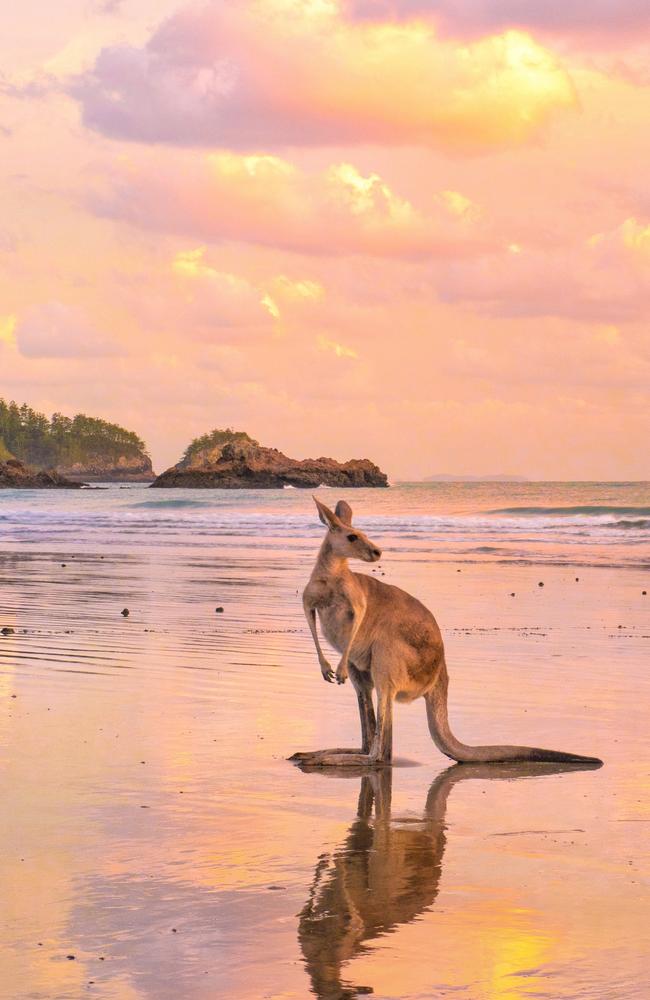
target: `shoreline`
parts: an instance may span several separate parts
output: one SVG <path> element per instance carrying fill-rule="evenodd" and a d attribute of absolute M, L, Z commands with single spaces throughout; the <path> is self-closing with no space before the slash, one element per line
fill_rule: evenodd
<path fill-rule="evenodd" d="M 517 742 L 600 756 L 606 764 L 598 771 L 459 781 L 429 737 L 423 702 L 395 706 L 396 758 L 390 789 L 369 787 L 359 775 L 304 774 L 285 760 L 295 750 L 351 744 L 359 737 L 354 690 L 323 684 L 299 600 L 317 549 L 311 536 L 296 551 L 240 544 L 142 544 L 138 533 L 115 544 L 90 536 L 60 545 L 0 544 L 1 625 L 15 633 L 0 636 L 0 787 L 6 820 L 0 881 L 9 919 L 1 973 L 13 1000 L 52 996 L 54 974 L 60 996 L 78 996 L 87 988 L 103 999 L 249 1000 L 269 994 L 302 1000 L 332 969 L 342 982 L 371 986 L 377 996 L 409 999 L 459 989 L 470 1000 L 488 1000 L 519 982 L 559 1000 L 578 994 L 584 981 L 610 983 L 615 964 L 617 998 L 639 1000 L 648 916 L 639 887 L 647 810 L 642 790 L 647 758 L 648 605 L 638 592 L 643 575 L 480 563 L 461 566 L 388 551 L 379 564 L 387 582 L 402 586 L 430 607 L 442 628 L 449 668 L 451 726 L 466 742 Z M 362 863 L 372 875 L 381 917 L 365 908 L 354 881 Z M 391 797 L 391 813 L 378 826 L 376 810 Z M 359 918 L 349 921 L 351 899 Z"/>

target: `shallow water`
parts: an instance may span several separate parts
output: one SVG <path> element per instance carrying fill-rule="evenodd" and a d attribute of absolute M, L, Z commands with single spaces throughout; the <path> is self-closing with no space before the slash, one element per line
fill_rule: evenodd
<path fill-rule="evenodd" d="M 469 742 L 526 742 L 604 757 L 602 770 L 549 773 L 549 768 L 449 768 L 429 739 L 422 703 L 396 708 L 395 737 L 399 766 L 380 776 L 305 774 L 284 760 L 294 750 L 356 743 L 358 721 L 352 689 L 323 684 L 299 604 L 320 530 L 308 517 L 310 499 L 296 491 L 268 494 L 157 493 L 155 501 L 196 501 L 206 506 L 143 508 L 152 495 L 140 489 L 0 496 L 0 625 L 16 631 L 0 638 L 0 792 L 2 804 L 0 996 L 18 1000 L 94 996 L 113 1000 L 349 998 L 371 994 L 383 999 L 645 998 L 648 994 L 648 661 L 650 629 L 647 544 L 637 540 L 610 542 L 604 528 L 588 544 L 566 542 L 566 514 L 548 542 L 523 531 L 524 542 L 492 524 L 499 553 L 471 553 L 479 533 L 469 518 L 526 520 L 538 514 L 486 515 L 482 510 L 518 507 L 649 507 L 648 487 L 621 488 L 620 503 L 605 503 L 611 483 L 577 496 L 548 489 L 540 505 L 532 489 L 500 485 L 480 503 L 457 497 L 407 499 L 410 487 L 354 494 L 385 555 L 377 572 L 420 597 L 435 611 L 447 643 L 453 728 Z M 442 539 L 444 518 L 455 518 L 454 539 Z M 588 517 L 640 518 L 620 511 Z M 399 542 L 408 520 L 416 537 Z"/>

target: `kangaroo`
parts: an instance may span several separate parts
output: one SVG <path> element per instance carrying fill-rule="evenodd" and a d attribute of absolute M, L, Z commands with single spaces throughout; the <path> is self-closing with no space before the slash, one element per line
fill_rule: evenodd
<path fill-rule="evenodd" d="M 394 821 L 391 816 L 392 769 L 369 770 L 365 768 L 345 772 L 346 777 L 362 773 L 356 821 L 350 827 L 344 843 L 331 854 L 319 858 L 308 900 L 299 915 L 298 936 L 313 994 L 320 1000 L 349 1000 L 374 992 L 370 986 L 354 985 L 344 979 L 345 966 L 368 949 L 368 942 L 394 932 L 402 925 L 411 923 L 434 903 L 438 894 L 449 827 L 446 818 L 449 795 L 454 786 L 468 779 L 509 781 L 588 769 L 594 765 L 507 763 L 450 766 L 435 778 L 429 789 L 421 823 Z"/>
<path fill-rule="evenodd" d="M 407 592 L 365 574 L 352 573 L 347 562 L 353 558 L 372 563 L 381 558 L 381 550 L 352 524 L 352 511 L 346 500 L 339 501 L 334 512 L 314 496 L 320 519 L 327 531 L 302 600 L 324 681 L 343 684 L 349 676 L 358 698 L 361 726 L 361 749 L 336 748 L 294 754 L 289 760 L 323 766 L 389 766 L 392 759 L 392 700 L 408 702 L 424 697 L 430 734 L 440 752 L 460 763 L 521 761 L 602 764 L 598 758 L 533 747 L 502 745 L 468 746 L 456 738 L 451 731 L 447 710 L 448 678 L 441 632 L 431 612 Z M 317 630 L 317 612 L 325 639 L 342 655 L 335 672 L 322 652 Z M 376 693 L 377 714 L 372 701 L 373 689 Z"/>

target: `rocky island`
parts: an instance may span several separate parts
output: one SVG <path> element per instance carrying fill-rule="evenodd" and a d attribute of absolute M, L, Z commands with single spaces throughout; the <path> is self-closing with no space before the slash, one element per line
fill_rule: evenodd
<path fill-rule="evenodd" d="M 50 418 L 24 404 L 8 403 L 0 398 L 0 462 L 15 459 L 37 471 L 44 471 L 73 482 L 151 482 L 155 477 L 145 444 L 135 433 L 110 422 L 79 413 L 72 418 L 56 413 Z"/>
<path fill-rule="evenodd" d="M 36 470 L 27 466 L 15 458 L 11 458 L 6 461 L 0 461 L 0 489 L 6 488 L 13 489 L 80 489 L 83 484 L 71 481 L 54 471 Z"/>
<path fill-rule="evenodd" d="M 269 489 L 287 486 L 312 489 L 322 485 L 337 487 L 388 487 L 387 475 L 368 459 L 356 459 L 341 463 L 329 458 L 296 460 L 288 457 L 276 449 L 262 446 L 244 432 L 228 429 L 214 431 L 194 440 L 188 447 L 180 462 L 163 473 L 151 484 L 152 488 L 186 487 L 193 488 L 244 489 Z"/>

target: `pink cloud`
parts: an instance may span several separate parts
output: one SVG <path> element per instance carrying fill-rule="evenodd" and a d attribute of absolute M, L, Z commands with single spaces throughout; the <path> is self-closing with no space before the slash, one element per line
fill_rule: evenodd
<path fill-rule="evenodd" d="M 309 4 L 299 0 L 261 0 L 249 4 L 235 1 L 227 4 L 191 5 L 162 23 L 144 46 L 120 45 L 103 48 L 91 69 L 71 82 L 69 92 L 80 101 L 85 125 L 111 136 L 141 142 L 244 149 L 333 144 L 413 144 L 465 152 L 477 152 L 519 145 L 534 136 L 553 113 L 576 104 L 571 79 L 557 58 L 522 32 L 508 32 L 461 45 L 440 39 L 434 29 L 417 23 L 391 26 L 347 22 L 336 3 Z"/>
<path fill-rule="evenodd" d="M 192 156 L 154 165 L 145 157 L 132 166 L 117 165 L 104 191 L 91 199 L 96 213 L 127 221 L 139 227 L 176 233 L 211 242 L 231 241 L 273 247 L 306 254 L 323 255 L 365 254 L 380 257 L 420 258 L 442 256 L 462 256 L 488 250 L 495 244 L 478 207 L 459 191 L 430 192 L 428 210 L 423 212 L 395 192 L 376 174 L 363 175 L 350 163 L 341 163 L 319 172 L 305 172 L 286 160 L 271 156 L 248 156 L 226 153 L 196 159 Z"/>
<path fill-rule="evenodd" d="M 56 301 L 50 302 L 28 308 L 16 323 L 14 334 L 18 349 L 23 356 L 33 358 L 95 358 L 120 354 L 119 345 L 104 333 L 97 329 L 82 309 Z"/>
<path fill-rule="evenodd" d="M 562 35 L 600 36 L 611 41 L 612 37 L 628 36 L 638 41 L 638 31 L 650 28 L 650 8 L 645 0 L 544 0 L 536 3 L 529 0 L 404 0 L 345 0 L 344 9 L 349 17 L 370 21 L 399 21 L 420 18 L 434 21 L 448 33 L 460 33 L 471 36 L 512 28 L 539 31 Z"/>
<path fill-rule="evenodd" d="M 632 322 L 650 317 L 650 226 L 644 226 L 632 218 L 608 233 L 596 234 L 584 244 L 553 251 L 527 250 L 513 246 L 508 253 L 484 256 L 481 260 L 451 263 L 440 269 L 434 282 L 443 302 L 472 304 L 481 311 L 493 316 L 510 317 L 558 316 L 583 321 L 601 323 Z"/>

